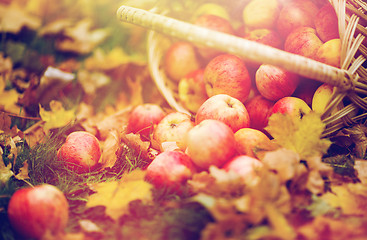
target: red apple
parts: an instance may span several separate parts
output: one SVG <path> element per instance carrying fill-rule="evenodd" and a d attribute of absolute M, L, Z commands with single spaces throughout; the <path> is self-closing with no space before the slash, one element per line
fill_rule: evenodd
<path fill-rule="evenodd" d="M 203 14 L 198 17 L 194 22 L 195 25 L 206 28 L 212 30 L 232 35 L 236 34 L 230 22 L 226 19 L 215 15 L 209 14 Z M 199 54 L 205 59 L 208 60 L 213 58 L 218 55 L 222 53 L 221 51 L 208 47 L 202 46 L 198 46 L 197 45 Z"/>
<path fill-rule="evenodd" d="M 205 68 L 204 75 L 204 81 L 206 85 L 206 90 L 209 97 L 219 94 L 226 94 L 232 97 L 236 98 L 242 102 L 245 102 L 250 92 L 252 85 L 250 76 L 246 66 L 243 60 L 235 55 L 227 54 L 223 54 L 214 58 L 209 62 Z"/>
<path fill-rule="evenodd" d="M 88 132 L 84 131 L 77 131 L 69 134 L 66 139 L 65 142 L 57 152 L 57 157 L 59 161 L 65 162 L 66 166 L 77 173 L 86 173 L 95 170 L 98 165 L 102 152 L 99 140 L 92 134 Z"/>
<path fill-rule="evenodd" d="M 191 112 L 195 113 L 201 105 L 208 98 L 205 87 L 204 78 L 203 79 L 204 73 L 204 69 L 197 69 L 190 73 L 180 80 L 178 87 L 179 99 L 187 109 Z"/>
<path fill-rule="evenodd" d="M 285 41 L 284 48 L 285 51 L 296 54 L 304 56 L 309 58 L 314 59 L 316 58 L 316 54 L 319 49 L 322 45 L 323 43 L 319 38 L 316 33 L 316 29 L 309 27 L 299 27 L 291 32 L 288 36 Z"/>
<path fill-rule="evenodd" d="M 276 48 L 282 48 L 283 42 L 282 38 L 281 37 L 277 31 L 270 29 L 263 28 L 259 29 L 255 29 L 250 31 L 243 35 L 243 39 L 244 38 L 248 40 L 253 41 L 270 46 Z"/>
<path fill-rule="evenodd" d="M 23 188 L 16 191 L 12 196 L 9 202 L 7 213 L 11 226 L 21 235 L 26 238 L 38 239 L 42 239 L 46 233 L 52 236 L 56 236 L 64 231 L 68 221 L 68 213 L 69 207 L 68 202 L 63 193 L 55 186 L 47 184 L 44 184 L 33 187 Z"/>
<path fill-rule="evenodd" d="M 271 114 L 277 113 L 288 114 L 292 117 L 301 118 L 306 114 L 310 112 L 311 108 L 302 99 L 295 97 L 286 97 L 279 99 L 273 106 Z"/>
<path fill-rule="evenodd" d="M 247 184 L 256 184 L 259 179 L 259 175 L 256 173 L 263 167 L 263 163 L 257 159 L 249 156 L 243 155 L 238 155 L 240 156 L 236 156 L 224 165 L 222 168 L 227 171 L 232 171 L 236 173 L 241 177 L 242 177 Z"/>
<path fill-rule="evenodd" d="M 208 99 L 201 105 L 196 114 L 195 120 L 195 124 L 199 124 L 201 122 L 206 119 L 214 119 L 219 120 L 223 122 L 229 126 L 232 130 L 234 132 L 241 128 L 248 127 L 250 126 L 250 119 L 247 111 L 243 103 L 237 99 L 225 94 L 219 94 L 213 96 Z"/>
<path fill-rule="evenodd" d="M 314 22 L 317 33 L 320 38 L 323 42 L 326 42 L 332 39 L 334 39 L 339 38 L 338 19 L 334 8 L 330 3 L 326 3 L 322 8 L 320 8 L 315 17 Z"/>
<path fill-rule="evenodd" d="M 166 114 L 163 110 L 159 105 L 150 103 L 145 103 L 147 104 L 142 104 L 135 107 L 129 115 L 127 128 L 128 132 L 138 133 L 145 137 L 148 137 L 153 130 L 154 126 L 160 122 Z"/>
<path fill-rule="evenodd" d="M 194 123 L 189 115 L 184 113 L 178 112 L 172 112 L 167 115 L 158 123 L 153 132 L 152 139 L 152 146 L 158 150 L 165 151 L 162 145 L 166 142 L 175 142 L 178 148 L 184 151 L 186 148 L 186 136 L 189 130 L 194 127 Z"/>
<path fill-rule="evenodd" d="M 179 82 L 184 76 L 193 71 L 201 67 L 197 54 L 196 50 L 192 43 L 187 42 L 179 41 L 174 43 L 169 47 L 164 56 L 163 63 L 163 67 L 168 77 L 174 81 Z"/>
<path fill-rule="evenodd" d="M 191 177 L 195 171 L 195 167 L 188 155 L 181 151 L 165 151 L 157 155 L 154 159 L 148 166 L 146 170 L 146 179 L 150 182 L 157 187 L 168 187 L 171 189 L 179 190 L 181 185 L 183 185 L 185 181 Z"/>
<path fill-rule="evenodd" d="M 319 81 L 307 78 L 303 78 L 302 76 L 300 83 L 292 96 L 297 97 L 301 99 L 307 103 L 310 107 L 312 104 L 312 99 L 314 94 L 316 90 L 322 83 Z"/>
<path fill-rule="evenodd" d="M 254 129 L 250 128 L 242 128 L 235 132 L 236 149 L 238 153 L 242 155 L 246 155 L 251 157 L 255 157 L 255 148 L 261 143 L 270 141 L 269 137 L 259 130 Z"/>
<path fill-rule="evenodd" d="M 268 124 L 268 119 L 270 115 L 274 102 L 265 98 L 261 95 L 258 95 L 251 100 L 245 104 L 245 106 L 248 112 L 250 119 L 250 127 L 258 130 L 263 131 L 264 129 Z"/>
<path fill-rule="evenodd" d="M 189 155 L 196 166 L 204 170 L 206 170 L 212 165 L 220 167 L 226 163 L 229 159 L 233 157 L 236 152 L 235 145 L 235 141 L 234 134 L 230 127 L 224 123 L 218 120 L 207 119 L 204 120 L 189 131 L 187 135 L 187 148 L 186 152 Z"/>
<path fill-rule="evenodd" d="M 257 88 L 260 94 L 266 98 L 270 100 L 275 101 L 281 98 L 292 95 L 297 87 L 300 81 L 300 77 L 296 74 L 275 66 L 266 64 L 262 64 L 257 70 L 255 80 Z"/>
<path fill-rule="evenodd" d="M 280 5 L 278 0 L 251 0 L 245 7 L 243 11 L 243 20 L 246 27 L 254 29 L 257 28 L 265 28 L 272 29 L 278 17 L 280 10 Z"/>
<path fill-rule="evenodd" d="M 314 20 L 315 16 L 318 11 L 318 7 L 310 0 L 296 0 L 285 3 L 279 14 L 277 21 L 277 29 L 281 36 L 285 38 L 296 28 L 305 26 L 310 27 L 314 27 Z"/>

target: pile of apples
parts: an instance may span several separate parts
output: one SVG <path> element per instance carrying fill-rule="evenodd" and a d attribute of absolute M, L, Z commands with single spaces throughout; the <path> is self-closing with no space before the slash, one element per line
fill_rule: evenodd
<path fill-rule="evenodd" d="M 177 40 L 172 43 L 166 51 L 162 61 L 162 66 L 166 74 L 172 81 L 177 83 L 179 100 L 193 115 L 177 112 L 166 113 L 158 106 L 151 104 L 138 106 L 130 115 L 133 120 L 129 122 L 129 132 L 140 133 L 150 140 L 152 147 L 161 152 L 147 168 L 147 178 L 157 186 L 171 186 L 177 188 L 197 171 L 206 171 L 212 166 L 237 172 L 245 179 L 256 179 L 255 169 L 263 165 L 256 157 L 252 149 L 260 142 L 270 141 L 271 137 L 264 129 L 267 125 L 269 117 L 275 113 L 289 114 L 293 117 L 299 118 L 311 111 L 323 113 L 332 95 L 334 87 L 296 74 L 275 66 L 247 61 L 233 54 L 226 53 L 204 46 Z M 250 0 L 243 6 L 241 22 L 231 20 L 230 13 L 220 5 L 212 3 L 204 3 L 193 16 L 192 23 L 199 26 L 222 32 L 319 61 L 340 68 L 340 59 L 341 43 L 339 37 L 337 16 L 333 7 L 327 0 L 317 4 L 312 0 Z"/>

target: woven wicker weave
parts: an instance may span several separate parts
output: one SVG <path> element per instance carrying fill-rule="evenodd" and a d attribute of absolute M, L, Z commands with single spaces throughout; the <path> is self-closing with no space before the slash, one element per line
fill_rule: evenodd
<path fill-rule="evenodd" d="M 339 21 L 339 33 L 342 44 L 341 57 L 341 68 L 337 68 L 299 55 L 293 54 L 238 37 L 210 30 L 179 20 L 165 16 L 168 12 L 158 14 L 154 13 L 157 9 L 149 11 L 123 6 L 118 9 L 117 16 L 120 21 L 131 23 L 144 27 L 150 30 L 148 34 L 148 54 L 149 66 L 153 79 L 170 106 L 178 111 L 189 113 L 179 102 L 177 94 L 177 87 L 165 74 L 161 62 L 169 40 L 167 36 L 218 49 L 224 52 L 231 53 L 254 62 L 274 65 L 308 78 L 336 86 L 336 90 L 322 117 L 327 126 L 323 136 L 329 136 L 344 127 L 356 124 L 365 120 L 367 116 L 367 71 L 362 65 L 367 57 L 367 49 L 362 43 L 367 33 L 367 29 L 359 22 L 367 22 L 367 4 L 360 0 L 329 0 L 336 11 Z M 351 101 L 349 105 L 341 107 L 341 101 L 347 97 Z M 347 115 L 359 108 L 358 114 L 352 118 Z M 340 109 L 335 113 L 334 108 Z M 334 112 L 330 117 L 332 111 Z"/>

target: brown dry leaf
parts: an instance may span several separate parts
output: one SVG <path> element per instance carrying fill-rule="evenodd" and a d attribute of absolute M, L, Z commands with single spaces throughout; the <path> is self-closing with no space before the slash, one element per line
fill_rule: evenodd
<path fill-rule="evenodd" d="M 23 164 L 22 168 L 19 169 L 19 172 L 16 176 L 15 174 L 15 178 L 19 180 L 23 180 L 30 179 L 29 175 L 27 174 L 29 173 L 28 170 L 28 164 L 26 160 Z"/>
<path fill-rule="evenodd" d="M 144 202 L 148 202 L 152 200 L 152 185 L 144 180 L 145 178 L 145 172 L 141 170 L 135 170 L 126 174 L 122 177 L 121 181 L 114 181 L 98 183 L 91 187 L 97 192 L 91 195 L 88 200 L 87 204 L 87 208 L 98 206 L 106 206 L 106 214 L 116 220 L 121 216 L 128 212 L 128 206 L 131 201 L 137 200 L 141 200 Z"/>
<path fill-rule="evenodd" d="M 126 79 L 128 86 L 130 90 L 131 97 L 130 98 L 130 103 L 132 106 L 136 106 L 144 103 L 143 92 L 142 93 L 143 88 L 142 84 L 143 80 L 141 76 L 137 76 L 134 80 L 130 78 L 128 78 Z"/>
<path fill-rule="evenodd" d="M 61 51 L 69 52 L 73 52 L 81 54 L 87 54 L 93 51 L 93 49 L 105 40 L 109 36 L 110 32 L 108 29 L 101 29 L 91 30 L 93 24 L 92 19 L 87 18 L 80 21 L 72 27 L 65 29 L 65 33 L 66 39 L 59 39 L 56 43 L 56 48 Z"/>
<path fill-rule="evenodd" d="M 367 128 L 365 125 L 361 124 L 357 124 L 350 128 L 346 128 L 342 130 L 343 134 L 347 135 L 355 144 L 355 149 L 354 147 L 355 154 L 357 158 L 364 158 L 365 154 L 366 154 L 367 144 L 367 135 L 366 137 L 367 132 Z"/>
<path fill-rule="evenodd" d="M 24 132 L 25 136 L 25 139 L 27 143 L 31 148 L 37 145 L 43 141 L 46 136 L 46 133 L 44 128 L 43 127 L 42 123 L 44 122 L 40 121 L 39 122 L 35 124 L 29 128 Z"/>
<path fill-rule="evenodd" d="M 4 53 L 0 52 L 0 90 L 3 90 L 5 87 L 7 79 L 8 81 L 9 79 L 13 68 L 13 64 L 12 61 L 10 57 L 4 57 Z"/>
<path fill-rule="evenodd" d="M 83 90 L 88 94 L 91 95 L 95 95 L 97 89 L 107 85 L 111 82 L 111 80 L 109 76 L 101 72 L 95 71 L 91 72 L 84 69 L 82 69 L 78 71 L 77 76 L 78 81 L 82 86 Z"/>
<path fill-rule="evenodd" d="M 121 141 L 126 144 L 129 148 L 133 149 L 136 153 L 136 155 L 141 157 L 145 160 L 153 160 L 151 159 L 150 148 L 150 142 L 141 140 L 140 135 L 138 134 L 130 133 L 128 134 L 121 134 Z"/>
<path fill-rule="evenodd" d="M 283 147 L 294 151 L 299 154 L 301 159 L 306 159 L 315 155 L 325 154 L 331 144 L 330 140 L 323 138 L 322 140 L 321 135 L 325 128 L 325 124 L 321 120 L 320 115 L 314 112 L 310 112 L 309 114 L 304 115 L 302 119 L 289 117 L 289 115 L 277 113 L 272 115 L 269 119 L 269 123 L 266 129 L 272 136 L 275 142 Z"/>
<path fill-rule="evenodd" d="M 101 159 L 102 163 L 103 168 L 113 167 L 115 165 L 117 158 L 116 152 L 117 152 L 121 144 L 120 143 L 119 131 L 111 131 L 109 135 L 106 140 L 102 142 L 102 148 L 103 150 Z"/>
<path fill-rule="evenodd" d="M 41 25 L 41 20 L 39 17 L 29 14 L 25 9 L 25 8 L 14 1 L 9 5 L 6 5 L 0 4 L 0 20 L 1 18 L 0 31 L 3 32 L 8 32 L 16 34 L 17 33 L 24 27 L 30 28 L 30 29 L 34 30 L 40 27 Z"/>
<path fill-rule="evenodd" d="M 39 112 L 40 116 L 45 123 L 43 128 L 47 131 L 51 129 L 53 129 L 63 127 L 71 123 L 75 120 L 75 109 L 65 110 L 61 102 L 53 100 L 49 103 L 50 109 L 50 111 L 46 111 L 40 104 L 40 108 Z"/>
<path fill-rule="evenodd" d="M 331 192 L 324 194 L 321 198 L 327 202 L 331 206 L 336 208 L 340 208 L 344 214 L 359 215 L 363 215 L 367 210 L 367 185 L 360 183 L 350 183 L 331 187 Z"/>

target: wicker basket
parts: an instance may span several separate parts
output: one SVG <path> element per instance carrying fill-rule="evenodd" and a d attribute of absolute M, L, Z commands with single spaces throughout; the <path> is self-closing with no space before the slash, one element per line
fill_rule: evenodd
<path fill-rule="evenodd" d="M 148 36 L 148 53 L 149 69 L 158 88 L 171 107 L 178 111 L 190 114 L 190 112 L 181 105 L 178 99 L 177 85 L 166 76 L 161 64 L 162 58 L 169 43 L 170 39 L 179 39 L 210 47 L 239 56 L 254 62 L 274 65 L 308 78 L 333 85 L 336 90 L 322 117 L 327 126 L 323 136 L 330 136 L 339 130 L 347 126 L 352 126 L 366 120 L 367 114 L 367 71 L 362 65 L 367 57 L 367 49 L 362 43 L 367 33 L 367 28 L 359 23 L 361 18 L 367 23 L 367 4 L 361 0 L 329 0 L 335 9 L 338 17 L 340 39 L 342 43 L 341 58 L 341 68 L 336 68 L 308 58 L 290 53 L 230 35 L 199 27 L 183 21 L 167 17 L 168 11 L 156 15 L 157 8 L 147 11 L 126 6 L 121 6 L 117 12 L 117 16 L 121 21 L 135 24 L 150 29 Z M 346 106 L 340 104 L 346 97 L 350 103 Z M 351 118 L 347 115 L 354 111 L 358 111 L 357 115 Z"/>

